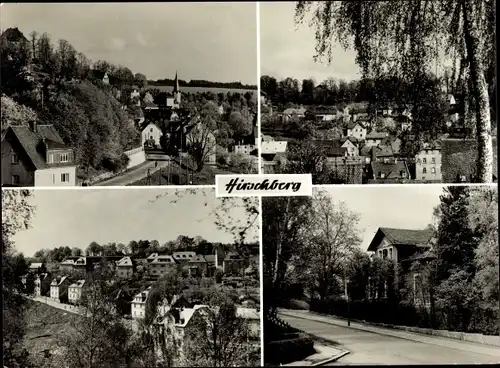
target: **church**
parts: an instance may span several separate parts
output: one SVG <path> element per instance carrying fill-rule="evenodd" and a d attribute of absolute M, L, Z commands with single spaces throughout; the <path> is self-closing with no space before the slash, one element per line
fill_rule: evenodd
<path fill-rule="evenodd" d="M 176 73 L 174 81 L 174 87 L 172 93 L 173 94 L 167 94 L 166 105 L 168 107 L 178 109 L 180 108 L 181 100 L 181 94 L 179 86 L 178 76 L 176 71 Z"/>

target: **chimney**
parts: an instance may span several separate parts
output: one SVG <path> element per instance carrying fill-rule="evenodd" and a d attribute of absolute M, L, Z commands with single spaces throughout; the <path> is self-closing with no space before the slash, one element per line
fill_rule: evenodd
<path fill-rule="evenodd" d="M 37 121 L 35 120 L 31 122 L 30 122 L 29 126 L 31 131 L 34 133 L 37 133 Z"/>

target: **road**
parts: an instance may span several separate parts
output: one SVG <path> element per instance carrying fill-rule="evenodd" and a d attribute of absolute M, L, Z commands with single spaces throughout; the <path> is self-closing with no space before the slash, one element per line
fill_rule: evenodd
<path fill-rule="evenodd" d="M 491 346 L 444 338 L 413 333 L 405 331 L 400 333 L 391 332 L 392 336 L 384 334 L 381 327 L 379 333 L 365 331 L 350 327 L 338 325 L 339 320 L 334 324 L 328 322 L 329 317 L 324 317 L 324 321 L 308 318 L 307 313 L 291 315 L 284 311 L 279 317 L 293 326 L 321 339 L 340 344 L 340 348 L 345 348 L 351 352 L 337 361 L 326 365 L 375 364 L 445 364 L 500 363 L 500 348 Z"/>
<path fill-rule="evenodd" d="M 130 185 L 146 177 L 149 169 L 151 175 L 158 170 L 162 168 L 166 168 L 169 164 L 170 161 L 158 161 L 158 166 L 155 170 L 155 161 L 146 161 L 146 163 L 135 169 L 133 169 L 122 174 L 112 178 L 99 183 L 95 184 L 95 186 L 123 186 Z"/>

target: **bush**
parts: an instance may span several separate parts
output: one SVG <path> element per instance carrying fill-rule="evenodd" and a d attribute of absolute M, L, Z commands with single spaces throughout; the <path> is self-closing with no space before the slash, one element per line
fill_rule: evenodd
<path fill-rule="evenodd" d="M 266 363 L 269 363 L 274 365 L 285 364 L 295 361 L 301 360 L 311 355 L 316 353 L 313 340 L 303 333 L 292 333 L 288 334 L 284 334 L 282 339 L 269 342 L 264 350 L 264 359 Z"/>
<path fill-rule="evenodd" d="M 283 307 L 288 309 L 303 310 L 308 310 L 310 309 L 310 305 L 306 301 L 294 299 L 290 299 L 284 303 Z"/>

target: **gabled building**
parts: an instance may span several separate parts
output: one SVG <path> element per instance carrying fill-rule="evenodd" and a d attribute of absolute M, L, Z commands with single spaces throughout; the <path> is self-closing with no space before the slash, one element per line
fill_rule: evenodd
<path fill-rule="evenodd" d="M 359 121 L 355 121 L 357 122 L 352 122 L 348 123 L 347 127 L 346 134 L 349 137 L 353 137 L 357 139 L 359 141 L 365 140 L 367 133 L 367 129 L 363 122 Z"/>
<path fill-rule="evenodd" d="M 82 291 L 85 283 L 85 280 L 79 280 L 74 283 L 68 286 L 68 301 L 73 304 L 76 304 L 80 299 L 82 295 Z"/>
<path fill-rule="evenodd" d="M 176 108 L 176 109 L 180 108 L 181 100 L 181 94 L 177 72 L 176 72 L 174 80 L 174 87 L 171 95 L 167 96 L 166 102 L 166 106 L 169 107 Z"/>
<path fill-rule="evenodd" d="M 38 262 L 36 263 L 31 263 L 28 268 L 28 272 L 30 273 L 37 274 L 43 273 L 46 271 L 46 267 L 44 263 L 42 262 Z"/>
<path fill-rule="evenodd" d="M 371 167 L 372 177 L 370 178 L 372 183 L 397 183 L 402 181 L 406 181 L 410 179 L 410 172 L 406 162 L 394 159 L 389 159 L 391 160 L 371 162 Z"/>
<path fill-rule="evenodd" d="M 149 123 L 143 126 L 141 132 L 141 142 L 143 146 L 144 146 L 150 143 L 150 142 L 156 147 L 160 146 L 160 140 L 163 135 L 163 132 L 161 126 L 156 122 L 149 122 Z"/>
<path fill-rule="evenodd" d="M 248 261 L 241 257 L 241 255 L 236 252 L 228 252 L 225 256 L 223 266 L 223 270 L 224 274 L 233 275 L 238 275 L 243 272 L 248 262 Z"/>
<path fill-rule="evenodd" d="M 179 251 L 177 252 L 173 252 L 173 254 L 172 255 L 176 262 L 181 263 L 188 263 L 188 262 L 196 257 L 196 253 L 192 251 Z"/>
<path fill-rule="evenodd" d="M 119 260 L 116 264 L 116 274 L 119 278 L 123 278 L 125 279 L 130 278 L 133 276 L 134 272 L 134 266 L 132 258 L 127 256 Z"/>
<path fill-rule="evenodd" d="M 51 281 L 48 273 L 43 273 L 36 276 L 35 275 L 34 284 L 34 295 L 37 296 L 46 296 L 50 295 L 50 289 Z"/>
<path fill-rule="evenodd" d="M 148 287 L 148 288 L 142 291 L 135 295 L 131 303 L 131 308 L 132 318 L 137 319 L 143 319 L 145 316 L 146 306 L 146 302 L 148 298 L 151 287 Z"/>
<path fill-rule="evenodd" d="M 355 137 L 348 137 L 344 138 L 340 139 L 341 146 L 339 147 L 346 149 L 348 158 L 349 157 L 355 157 L 359 156 L 358 141 Z"/>
<path fill-rule="evenodd" d="M 68 277 L 64 276 L 58 276 L 53 279 L 50 285 L 50 298 L 54 300 L 55 301 L 61 302 L 69 300 L 68 299 L 68 288 L 70 284 Z"/>
<path fill-rule="evenodd" d="M 365 136 L 365 144 L 368 146 L 376 146 L 380 144 L 388 135 L 388 133 L 384 132 L 379 132 L 373 131 L 371 132 Z"/>
<path fill-rule="evenodd" d="M 170 255 L 159 255 L 149 263 L 149 275 L 152 277 L 158 278 L 167 273 L 174 267 L 178 264 L 174 258 Z"/>
<path fill-rule="evenodd" d="M 2 139 L 2 185 L 25 186 L 29 187 L 36 186 L 76 186 L 76 166 L 73 150 L 65 144 L 53 125 L 38 125 L 35 121 L 30 127 L 24 126 L 10 126 Z"/>

